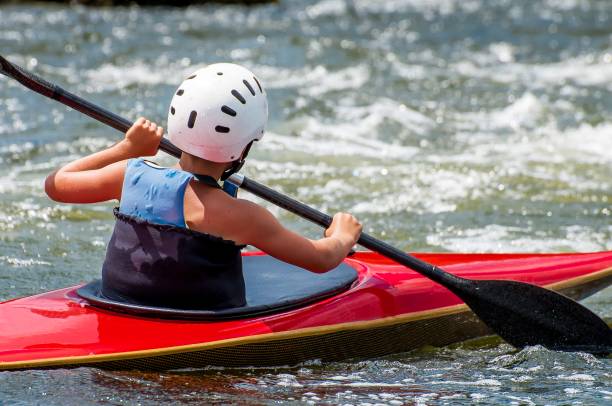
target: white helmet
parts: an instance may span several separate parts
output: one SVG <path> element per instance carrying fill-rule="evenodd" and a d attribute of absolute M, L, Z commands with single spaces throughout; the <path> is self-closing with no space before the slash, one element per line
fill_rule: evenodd
<path fill-rule="evenodd" d="M 268 116 L 267 99 L 266 94 L 259 81 L 250 70 L 238 65 L 227 63 L 219 63 L 210 65 L 195 72 L 182 83 L 172 99 L 168 119 L 168 133 L 170 141 L 185 152 L 210 161 L 222 163 L 240 160 L 243 151 L 255 140 L 260 140 L 263 136 Z"/>

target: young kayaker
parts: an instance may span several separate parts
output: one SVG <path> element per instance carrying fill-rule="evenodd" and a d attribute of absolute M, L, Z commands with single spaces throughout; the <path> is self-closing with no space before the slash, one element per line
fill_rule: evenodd
<path fill-rule="evenodd" d="M 337 213 L 322 239 L 310 240 L 283 227 L 267 209 L 249 201 L 235 198 L 217 184 L 241 168 L 253 142 L 262 139 L 267 121 L 267 103 L 266 94 L 257 78 L 246 68 L 232 64 L 214 64 L 197 71 L 183 82 L 172 99 L 168 119 L 168 138 L 184 152 L 174 168 L 161 167 L 140 157 L 156 155 L 164 129 L 149 120 L 140 117 L 127 132 L 122 141 L 104 150 L 69 163 L 48 176 L 45 183 L 46 194 L 55 201 L 70 203 L 92 203 L 117 199 L 121 202 L 115 211 L 116 225 L 108 247 L 102 273 L 102 294 L 112 299 L 135 303 L 190 308 L 222 308 L 242 305 L 245 299 L 240 249 L 248 243 L 281 260 L 318 273 L 327 271 L 338 265 L 356 242 L 361 232 L 361 224 L 351 214 Z"/>

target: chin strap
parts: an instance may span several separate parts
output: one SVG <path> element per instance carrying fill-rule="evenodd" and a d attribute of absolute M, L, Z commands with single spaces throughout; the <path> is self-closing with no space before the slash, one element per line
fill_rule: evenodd
<path fill-rule="evenodd" d="M 233 161 L 231 167 L 225 171 L 223 173 L 220 178 L 221 182 L 226 180 L 232 175 L 239 171 L 245 163 L 245 159 L 241 158 L 240 160 Z"/>
<path fill-rule="evenodd" d="M 232 175 L 238 172 L 243 166 L 253 143 L 252 140 L 245 148 L 243 153 L 240 159 L 232 162 L 232 166 L 228 169 L 224 171 L 220 178 L 221 181 L 225 181 Z"/>

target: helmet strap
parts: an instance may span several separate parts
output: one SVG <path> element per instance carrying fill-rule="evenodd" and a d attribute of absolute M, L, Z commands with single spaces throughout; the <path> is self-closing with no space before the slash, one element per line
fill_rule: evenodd
<path fill-rule="evenodd" d="M 231 167 L 226 170 L 222 173 L 220 180 L 223 181 L 227 180 L 230 176 L 238 172 L 243 166 L 253 143 L 252 140 L 245 148 L 240 158 L 240 159 L 233 161 Z"/>

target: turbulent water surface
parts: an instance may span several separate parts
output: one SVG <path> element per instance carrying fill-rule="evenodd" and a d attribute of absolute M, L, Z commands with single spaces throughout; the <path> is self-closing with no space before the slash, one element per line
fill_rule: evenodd
<path fill-rule="evenodd" d="M 169 101 L 177 85 L 192 71 L 214 61 L 235 61 L 255 71 L 269 91 L 271 119 L 266 137 L 254 148 L 244 173 L 326 211 L 352 211 L 366 224 L 366 230 L 407 250 L 500 252 L 591 251 L 612 249 L 612 3 L 606 0 L 492 1 L 476 0 L 288 1 L 256 7 L 210 6 L 183 8 L 95 8 L 31 5 L 0 5 L 0 48 L 2 55 L 132 120 L 141 114 L 165 122 Z M 381 359 L 331 363 L 316 362 L 278 369 L 217 369 L 163 373 L 107 372 L 91 368 L 0 373 L 0 404 L 123 403 L 127 404 L 290 401 L 308 403 L 379 404 L 448 404 L 480 402 L 514 404 L 602 404 L 612 402 L 612 360 L 578 353 L 554 353 L 538 347 L 517 351 L 497 340 L 437 349 L 429 348 Z M 111 204 L 65 205 L 52 203 L 43 193 L 43 179 L 54 167 L 113 143 L 121 134 L 30 92 L 13 82 L 0 77 L 0 299 L 29 295 L 97 277 L 112 226 Z M 612 290 L 608 289 L 585 302 L 608 320 L 612 317 Z M 312 237 L 321 230 L 272 207 L 285 224 Z M 160 154 L 161 163 L 172 162 Z"/>

